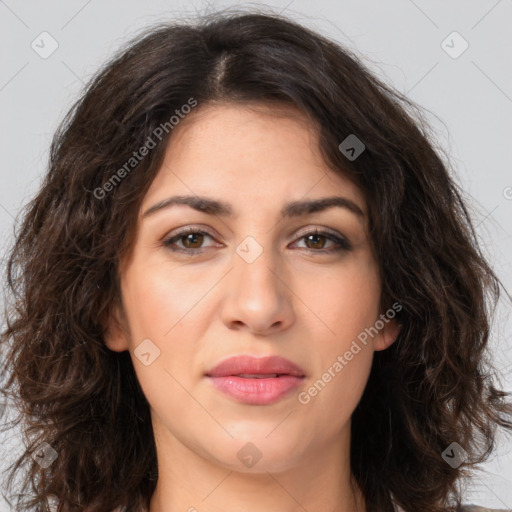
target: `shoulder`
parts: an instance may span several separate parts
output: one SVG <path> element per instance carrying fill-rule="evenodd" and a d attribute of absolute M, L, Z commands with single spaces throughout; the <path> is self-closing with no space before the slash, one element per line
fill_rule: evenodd
<path fill-rule="evenodd" d="M 512 512 L 510 509 L 504 510 L 506 509 L 492 509 L 475 505 L 466 505 L 462 507 L 462 512 Z"/>
<path fill-rule="evenodd" d="M 471 504 L 466 504 L 468 505 L 462 505 L 461 509 L 461 512 L 512 512 L 512 509 L 493 509 Z M 404 512 L 403 509 L 398 506 L 396 506 L 396 508 L 397 512 Z"/>

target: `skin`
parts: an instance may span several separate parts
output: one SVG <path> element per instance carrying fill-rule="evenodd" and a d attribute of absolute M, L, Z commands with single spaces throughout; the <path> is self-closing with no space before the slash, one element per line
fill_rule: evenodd
<path fill-rule="evenodd" d="M 301 405 L 296 395 L 310 387 L 343 354 L 362 331 L 379 320 L 381 280 L 368 235 L 367 207 L 362 192 L 352 182 L 329 168 L 320 155 L 317 135 L 310 120 L 293 107 L 217 104 L 200 107 L 175 126 L 160 170 L 142 202 L 135 248 L 120 268 L 122 305 L 113 315 L 105 341 L 112 351 L 130 351 L 137 377 L 150 405 L 158 459 L 159 477 L 149 512 L 199 511 L 294 512 L 298 510 L 365 511 L 361 492 L 351 481 L 349 456 L 351 415 L 360 400 L 369 375 L 374 351 L 386 349 L 397 337 L 399 326 L 392 320 L 308 403 Z M 226 357 L 238 354 L 284 356 L 299 365 L 306 374 L 302 387 L 272 405 L 245 405 L 217 391 L 204 374 Z M 183 204 L 165 208 L 143 218 L 143 211 L 175 194 L 206 196 L 230 203 L 235 214 L 231 217 L 203 213 Z M 362 210 L 364 217 L 339 206 L 294 218 L 280 218 L 279 213 L 285 202 L 335 196 L 348 198 Z M 174 239 L 174 245 L 190 252 L 202 247 L 205 252 L 191 256 L 172 252 L 163 242 L 185 226 L 208 230 L 211 235 Z M 308 233 L 323 226 L 350 240 L 351 249 L 328 253 L 338 243 L 326 237 L 306 237 Z M 264 251 L 250 264 L 235 251 L 248 235 L 254 238 Z M 160 355 L 146 367 L 133 352 L 147 338 L 160 350 Z M 250 441 L 263 456 L 254 466 L 246 467 L 236 453 Z"/>

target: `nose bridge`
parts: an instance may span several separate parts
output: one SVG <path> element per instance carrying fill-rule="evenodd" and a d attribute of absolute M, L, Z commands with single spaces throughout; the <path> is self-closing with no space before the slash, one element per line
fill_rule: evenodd
<path fill-rule="evenodd" d="M 261 243 L 253 236 L 247 236 L 236 248 L 235 267 L 235 271 L 238 287 L 238 294 L 249 297 L 254 296 L 255 301 L 261 299 L 261 295 L 268 295 L 267 300 L 275 300 L 279 292 L 279 281 L 277 277 L 276 261 L 274 256 L 274 252 L 267 237 L 266 242 Z"/>
<path fill-rule="evenodd" d="M 277 324 L 282 326 L 289 323 L 292 315 L 291 305 L 288 299 L 285 287 L 279 274 L 280 265 L 275 256 L 275 252 L 269 244 L 270 237 L 265 237 L 265 246 L 253 236 L 247 236 L 236 248 L 233 257 L 234 268 L 231 277 L 232 283 L 230 296 L 225 312 L 225 321 L 229 323 L 244 323 L 252 330 L 262 333 Z"/>

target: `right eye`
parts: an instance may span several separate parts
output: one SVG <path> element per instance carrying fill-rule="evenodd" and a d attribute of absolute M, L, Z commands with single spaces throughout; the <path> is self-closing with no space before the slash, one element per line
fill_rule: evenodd
<path fill-rule="evenodd" d="M 201 246 L 204 240 L 205 236 L 213 239 L 213 236 L 206 231 L 195 228 L 188 228 L 168 238 L 163 241 L 163 245 L 172 251 L 175 252 L 185 253 L 191 255 L 198 254 L 204 252 L 204 248 Z M 177 245 L 176 242 L 182 242 L 182 246 Z"/>

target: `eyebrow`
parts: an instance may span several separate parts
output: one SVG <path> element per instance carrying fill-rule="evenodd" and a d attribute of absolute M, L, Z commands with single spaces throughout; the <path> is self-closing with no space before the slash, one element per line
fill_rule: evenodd
<path fill-rule="evenodd" d="M 281 217 L 297 217 L 326 210 L 335 207 L 345 208 L 359 217 L 365 217 L 364 213 L 358 205 L 349 199 L 341 196 L 334 196 L 318 199 L 294 201 L 285 204 L 280 213 Z M 186 205 L 198 211 L 208 214 L 226 217 L 233 216 L 233 210 L 230 204 L 222 201 L 206 197 L 196 196 L 174 196 L 163 200 L 153 205 L 144 212 L 143 217 L 147 217 L 157 212 L 175 205 Z"/>

